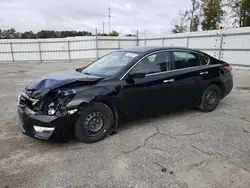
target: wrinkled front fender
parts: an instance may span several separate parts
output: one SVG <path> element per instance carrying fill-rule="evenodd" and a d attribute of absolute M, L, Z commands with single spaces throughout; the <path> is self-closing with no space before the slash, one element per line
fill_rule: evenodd
<path fill-rule="evenodd" d="M 76 91 L 76 95 L 74 97 L 66 106 L 67 109 L 78 109 L 78 108 L 91 103 L 92 102 L 97 101 L 108 100 L 108 102 L 111 97 L 118 95 L 118 91 L 119 92 L 116 88 L 98 87 L 96 88 L 90 88 L 86 90 L 80 90 Z"/>
<path fill-rule="evenodd" d="M 77 91 L 75 96 L 66 106 L 67 109 L 79 109 L 78 114 L 82 114 L 81 113 L 84 108 L 85 107 L 93 102 L 102 102 L 110 107 L 114 114 L 115 119 L 114 120 L 114 128 L 113 132 L 116 132 L 118 128 L 118 122 L 120 111 L 121 104 L 119 103 L 121 97 L 120 94 L 121 87 L 119 86 L 111 87 L 113 88 L 106 87 L 100 86 L 102 87 L 90 88 L 81 91 Z"/>

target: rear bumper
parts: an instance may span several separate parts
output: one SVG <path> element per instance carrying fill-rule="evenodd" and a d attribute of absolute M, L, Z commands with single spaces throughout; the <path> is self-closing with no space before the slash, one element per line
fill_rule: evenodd
<path fill-rule="evenodd" d="M 223 80 L 224 84 L 223 83 L 224 87 L 224 92 L 222 96 L 223 99 L 225 97 L 232 91 L 233 87 L 233 76 L 231 73 L 230 75 L 224 78 Z"/>
<path fill-rule="evenodd" d="M 54 116 L 43 115 L 33 114 L 29 113 L 29 109 L 20 107 L 18 107 L 18 113 L 20 129 L 22 133 L 31 137 L 44 140 L 60 140 L 64 141 L 69 139 L 69 138 L 72 134 L 72 129 L 76 119 L 76 115 Z"/>

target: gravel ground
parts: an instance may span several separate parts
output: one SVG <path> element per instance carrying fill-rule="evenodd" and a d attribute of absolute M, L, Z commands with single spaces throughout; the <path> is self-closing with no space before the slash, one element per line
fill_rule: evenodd
<path fill-rule="evenodd" d="M 26 187 L 88 187 L 105 187 L 124 188 L 128 187 L 147 188 L 159 187 L 182 188 L 225 188 L 250 187 L 250 70 L 234 70 L 235 87 L 232 93 L 221 102 L 216 111 L 209 113 L 202 113 L 195 110 L 176 112 L 151 118 L 123 123 L 118 133 L 94 144 L 85 144 L 72 140 L 68 143 L 50 143 L 30 138 L 20 133 L 16 113 L 17 96 L 27 84 L 47 73 L 74 67 L 81 67 L 85 63 L 67 63 L 33 64 L 8 64 L 0 65 L 0 159 L 0 187 Z"/>

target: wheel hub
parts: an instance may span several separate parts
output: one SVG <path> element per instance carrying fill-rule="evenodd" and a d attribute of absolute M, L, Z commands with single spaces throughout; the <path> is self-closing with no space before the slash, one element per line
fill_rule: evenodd
<path fill-rule="evenodd" d="M 214 104 L 215 100 L 216 102 L 216 97 L 217 97 L 215 92 L 213 91 L 211 91 L 207 93 L 206 99 L 206 103 L 210 105 Z"/>
<path fill-rule="evenodd" d="M 102 119 L 98 117 L 93 117 L 95 118 L 91 118 L 91 120 L 89 122 L 89 130 L 93 132 L 97 132 L 101 129 L 103 124 L 103 120 Z"/>
<path fill-rule="evenodd" d="M 102 129 L 104 125 L 104 118 L 102 113 L 100 112 L 96 112 L 89 114 L 86 119 L 85 118 L 84 125 L 85 129 L 89 131 L 91 133 L 96 133 Z"/>

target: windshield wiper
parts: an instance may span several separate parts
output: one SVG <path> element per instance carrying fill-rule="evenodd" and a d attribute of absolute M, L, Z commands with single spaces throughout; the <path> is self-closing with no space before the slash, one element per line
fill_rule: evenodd
<path fill-rule="evenodd" d="M 90 73 L 86 72 L 82 72 L 82 73 L 88 75 L 92 75 Z"/>

